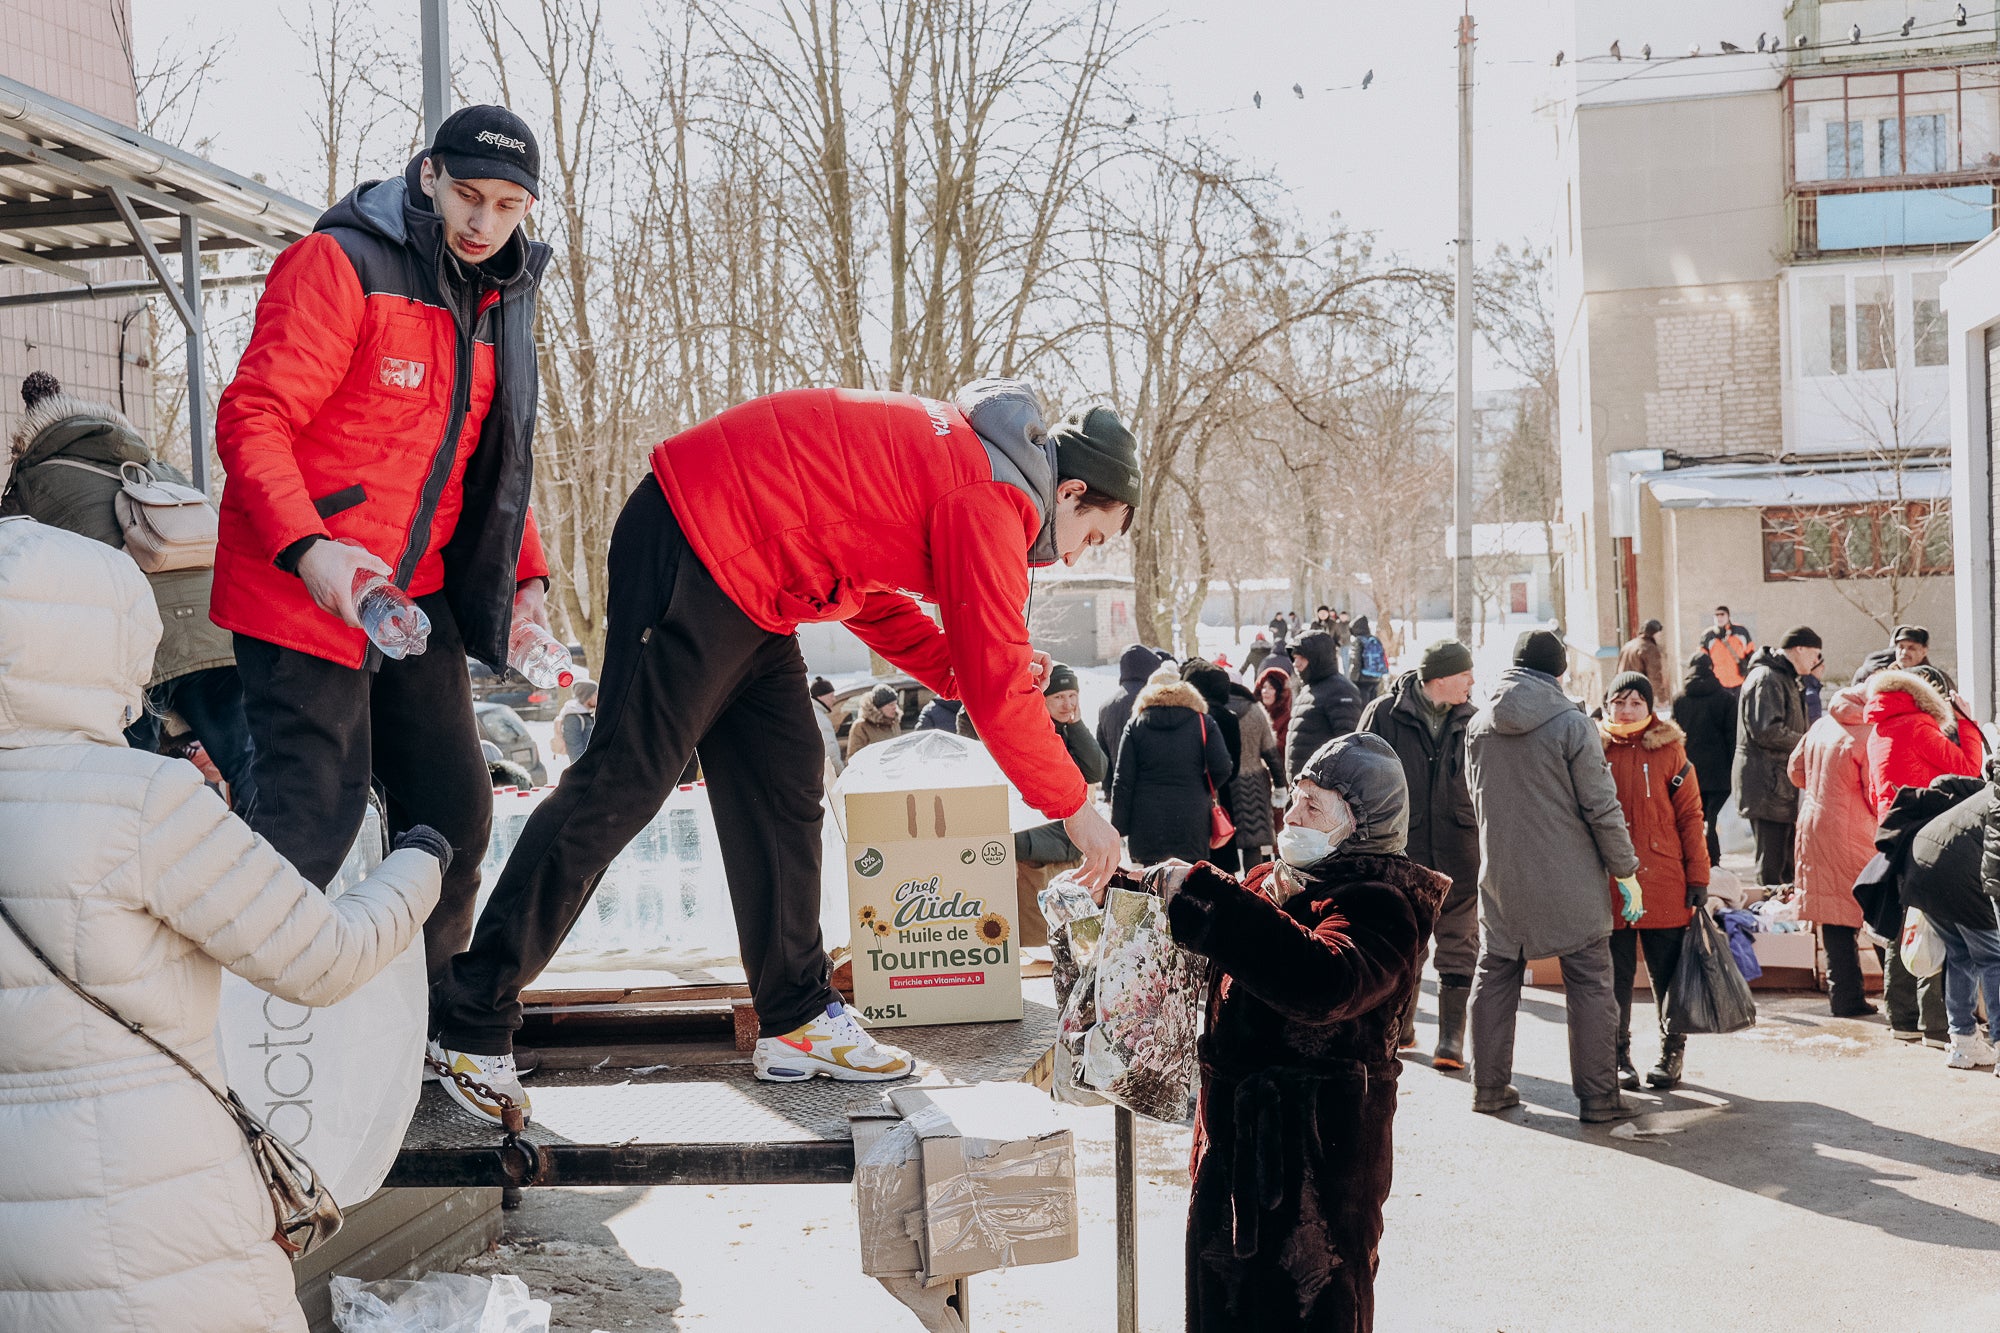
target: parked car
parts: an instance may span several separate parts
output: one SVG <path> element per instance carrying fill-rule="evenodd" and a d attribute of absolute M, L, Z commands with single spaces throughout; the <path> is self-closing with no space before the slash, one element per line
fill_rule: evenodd
<path fill-rule="evenodd" d="M 538 689 L 510 669 L 498 674 L 477 659 L 468 658 L 468 670 L 474 703 L 489 702 L 506 706 L 524 718 L 539 721 L 553 720 L 569 696 L 567 689 Z"/>
<path fill-rule="evenodd" d="M 843 748 L 854 720 L 858 716 L 861 702 L 877 687 L 885 684 L 896 690 L 901 708 L 899 730 L 904 733 L 914 730 L 924 707 L 936 697 L 933 691 L 910 676 L 905 675 L 869 681 L 837 691 L 830 699 L 830 712 L 836 727 L 836 733 Z"/>
<path fill-rule="evenodd" d="M 504 760 L 517 765 L 529 775 L 534 785 L 545 785 L 549 779 L 537 743 L 526 727 L 521 716 L 511 707 L 495 702 L 481 702 L 474 705 L 476 719 L 482 738 L 496 746 Z"/>

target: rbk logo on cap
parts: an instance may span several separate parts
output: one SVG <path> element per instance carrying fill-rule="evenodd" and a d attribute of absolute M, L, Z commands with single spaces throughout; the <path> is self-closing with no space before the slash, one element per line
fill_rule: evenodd
<path fill-rule="evenodd" d="M 527 146 L 524 140 L 511 137 L 489 130 L 477 134 L 474 139 L 480 143 L 509 149 L 518 152 L 525 152 Z"/>

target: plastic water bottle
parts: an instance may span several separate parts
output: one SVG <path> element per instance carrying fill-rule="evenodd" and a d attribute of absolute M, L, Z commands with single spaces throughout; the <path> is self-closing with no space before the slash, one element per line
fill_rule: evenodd
<path fill-rule="evenodd" d="M 372 571 L 356 570 L 353 591 L 357 614 L 365 633 L 378 650 L 391 660 L 400 660 L 410 655 L 420 655 L 425 651 L 431 626 L 426 613 L 399 588 Z"/>
<path fill-rule="evenodd" d="M 536 687 L 542 689 L 571 686 L 575 678 L 574 665 L 568 649 L 537 623 L 524 617 L 516 620 L 512 626 L 509 645 L 509 666 Z"/>

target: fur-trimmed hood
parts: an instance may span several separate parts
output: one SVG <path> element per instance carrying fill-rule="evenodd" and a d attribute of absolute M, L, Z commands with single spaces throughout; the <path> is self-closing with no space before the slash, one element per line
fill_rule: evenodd
<path fill-rule="evenodd" d="M 1649 752 L 1658 750 L 1677 742 L 1685 744 L 1687 734 L 1673 721 L 1656 716 L 1650 725 L 1632 737 L 1620 737 L 1613 734 L 1606 719 L 1598 719 L 1598 732 L 1607 752 L 1615 745 L 1636 743 Z"/>
<path fill-rule="evenodd" d="M 1928 713 L 1942 726 L 1953 721 L 1952 709 L 1943 696 L 1926 680 L 1912 672 L 1891 669 L 1876 673 L 1867 681 L 1867 721 L 1875 722 L 1884 717 L 1914 710 Z M 1899 703 L 1896 698 L 1907 695 L 1907 703 Z"/>
<path fill-rule="evenodd" d="M 1138 696 L 1135 711 L 1135 716 L 1154 708 L 1167 707 L 1180 707 L 1204 714 L 1209 711 L 1207 703 L 1199 691 L 1186 680 L 1147 686 Z"/>
<path fill-rule="evenodd" d="M 71 419 L 84 419 L 78 424 L 95 423 L 98 428 L 122 433 L 138 444 L 143 457 L 143 443 L 137 429 L 125 415 L 108 404 L 58 392 L 41 399 L 19 422 L 10 440 L 9 459 L 18 462 L 36 443 L 38 438 L 51 428 Z"/>

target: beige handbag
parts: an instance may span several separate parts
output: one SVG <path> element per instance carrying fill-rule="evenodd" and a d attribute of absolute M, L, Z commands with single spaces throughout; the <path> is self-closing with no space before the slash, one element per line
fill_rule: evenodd
<path fill-rule="evenodd" d="M 55 965 L 0 902 L 0 917 L 15 936 L 62 984 L 94 1008 L 155 1048 L 199 1082 L 231 1117 L 245 1137 L 249 1150 L 270 1197 L 274 1213 L 274 1242 L 294 1260 L 313 1251 L 338 1232 L 344 1219 L 336 1200 L 308 1162 L 243 1105 L 233 1090 L 219 1089 L 183 1057 L 68 976 Z"/>
<path fill-rule="evenodd" d="M 213 566 L 218 536 L 219 516 L 203 493 L 191 487 L 159 479 L 142 463 L 127 460 L 117 471 L 81 460 L 55 457 L 44 462 L 78 468 L 118 480 L 122 488 L 114 498 L 114 510 L 129 555 L 147 574 Z"/>

